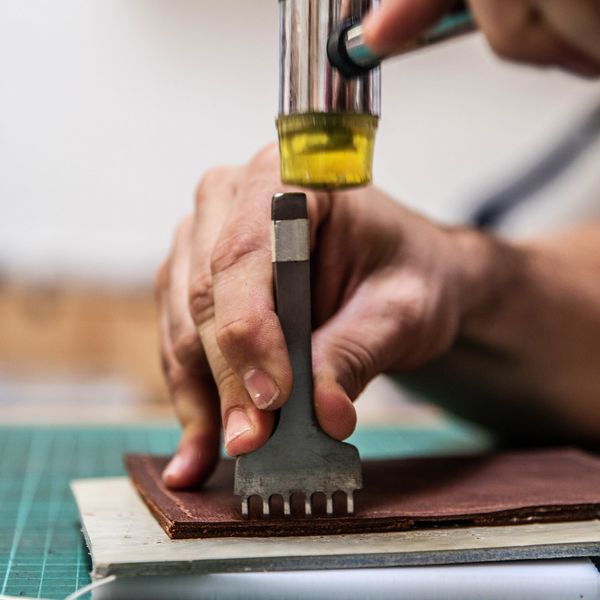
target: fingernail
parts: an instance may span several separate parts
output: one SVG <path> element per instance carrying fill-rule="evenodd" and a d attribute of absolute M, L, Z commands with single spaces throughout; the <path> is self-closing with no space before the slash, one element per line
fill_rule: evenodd
<path fill-rule="evenodd" d="M 232 441 L 252 429 L 252 426 L 245 412 L 241 410 L 233 410 L 228 417 L 225 430 L 225 445 L 228 445 Z"/>
<path fill-rule="evenodd" d="M 163 472 L 163 479 L 175 478 L 179 478 L 181 474 L 185 467 L 185 458 L 181 454 L 177 453 L 171 460 L 166 467 Z"/>
<path fill-rule="evenodd" d="M 248 393 L 252 399 L 257 408 L 264 410 L 268 408 L 273 404 L 280 394 L 280 390 L 274 380 L 266 373 L 259 369 L 250 369 L 243 377 L 244 384 Z"/>

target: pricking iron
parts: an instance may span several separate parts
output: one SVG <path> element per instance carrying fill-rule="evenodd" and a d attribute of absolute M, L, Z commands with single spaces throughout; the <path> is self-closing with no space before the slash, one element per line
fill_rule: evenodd
<path fill-rule="evenodd" d="M 313 401 L 313 384 L 311 350 L 310 259 L 309 227 L 306 194 L 300 193 L 275 194 L 272 201 L 272 231 L 273 273 L 277 311 L 289 352 L 293 373 L 293 388 L 288 400 L 279 412 L 276 428 L 264 446 L 253 452 L 237 458 L 235 470 L 235 494 L 241 496 L 242 515 L 248 517 L 252 513 L 250 499 L 257 495 L 262 501 L 262 516 L 266 517 L 279 512 L 280 501 L 274 499 L 280 496 L 283 516 L 311 516 L 319 494 L 325 495 L 325 514 L 334 515 L 334 493 L 337 513 L 339 491 L 345 494 L 347 515 L 354 512 L 353 492 L 362 487 L 362 472 L 359 454 L 354 446 L 333 439 L 323 432 L 316 419 Z"/>

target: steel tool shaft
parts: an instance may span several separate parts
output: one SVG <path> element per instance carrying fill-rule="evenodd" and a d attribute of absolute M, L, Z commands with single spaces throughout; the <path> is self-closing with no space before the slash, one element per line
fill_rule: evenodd
<path fill-rule="evenodd" d="M 284 517 L 292 514 L 292 495 L 301 494 L 304 500 L 304 515 L 311 515 L 313 511 L 313 494 L 320 493 L 325 494 L 327 515 L 332 515 L 334 510 L 333 494 L 340 491 L 346 494 L 346 513 L 354 512 L 353 492 L 362 486 L 362 472 L 358 451 L 352 445 L 334 440 L 323 432 L 317 421 L 314 409 L 311 345 L 310 263 L 309 228 L 306 195 L 301 193 L 275 194 L 272 205 L 273 273 L 277 311 L 285 337 L 293 372 L 293 385 L 290 397 L 280 411 L 277 425 L 273 434 L 264 446 L 254 452 L 237 458 L 235 474 L 235 492 L 242 498 L 242 515 L 250 515 L 250 498 L 258 495 L 262 500 L 262 516 L 271 515 L 270 499 L 274 496 L 282 496 Z"/>

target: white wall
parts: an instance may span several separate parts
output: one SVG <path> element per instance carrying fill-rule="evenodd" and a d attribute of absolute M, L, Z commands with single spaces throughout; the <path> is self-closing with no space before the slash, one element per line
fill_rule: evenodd
<path fill-rule="evenodd" d="M 172 229 L 180 216 L 190 209 L 194 187 L 203 170 L 217 163 L 242 161 L 273 137 L 277 100 L 277 1 L 269 0 L 0 0 L 0 269 L 12 274 L 48 277 L 69 275 L 98 280 L 148 281 L 169 243 Z M 600 98 L 600 86 L 562 74 L 500 64 L 476 35 L 466 39 L 387 64 L 383 74 L 383 113 L 376 153 L 375 180 L 389 191 L 438 218 L 456 220 L 465 214 L 473 199 L 508 174 L 557 135 L 584 108 Z M 600 150 L 599 146 L 568 177 L 546 194 L 548 201 L 526 209 L 518 228 L 524 233 L 565 218 L 563 213 L 596 210 L 600 203 Z"/>

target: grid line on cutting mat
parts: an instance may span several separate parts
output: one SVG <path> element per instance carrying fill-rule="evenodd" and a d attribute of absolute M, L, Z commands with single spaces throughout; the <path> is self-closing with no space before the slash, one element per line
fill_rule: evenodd
<path fill-rule="evenodd" d="M 122 453 L 133 451 L 171 453 L 177 441 L 177 430 L 173 428 L 100 428 L 0 427 L 0 594 L 46 598 L 63 598 L 89 582 L 90 560 L 81 535 L 77 509 L 69 488 L 69 480 L 84 477 L 118 475 L 123 474 Z"/>

